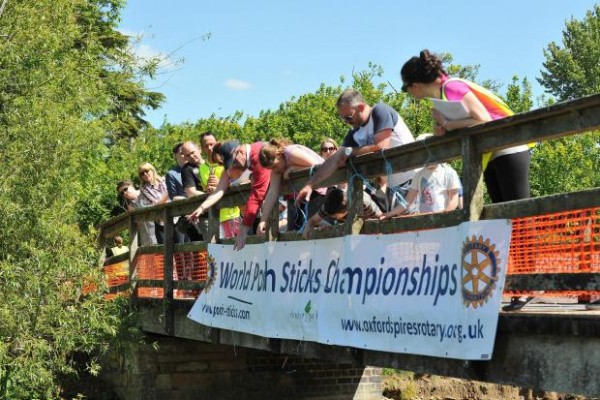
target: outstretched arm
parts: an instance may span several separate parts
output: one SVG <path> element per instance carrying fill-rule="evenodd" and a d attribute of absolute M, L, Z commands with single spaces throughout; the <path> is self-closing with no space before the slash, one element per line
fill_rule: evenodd
<path fill-rule="evenodd" d="M 263 233 L 266 231 L 266 222 L 275 204 L 277 203 L 280 191 L 281 183 L 281 174 L 274 171 L 271 171 L 270 181 L 269 188 L 262 205 L 261 212 L 261 219 L 257 231 Z"/>
<path fill-rule="evenodd" d="M 223 173 L 215 190 L 215 191 L 211 193 L 197 209 L 187 216 L 187 219 L 193 221 L 197 220 L 207 209 L 211 207 L 221 199 L 227 190 L 229 186 L 229 176 L 227 173 Z"/>
<path fill-rule="evenodd" d="M 340 166 L 344 165 L 346 161 L 352 154 L 352 148 L 341 146 L 335 153 L 322 164 L 320 166 L 314 175 L 310 178 L 306 184 L 299 192 L 297 196 L 296 203 L 298 204 L 305 200 L 309 202 L 313 187 L 331 176 Z"/>

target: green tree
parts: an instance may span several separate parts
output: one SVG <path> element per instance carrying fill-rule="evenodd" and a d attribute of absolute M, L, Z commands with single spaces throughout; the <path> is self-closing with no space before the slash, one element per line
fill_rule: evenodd
<path fill-rule="evenodd" d="M 525 78 L 519 83 L 519 77 L 515 75 L 512 79 L 512 83 L 508 85 L 505 97 L 505 100 L 507 104 L 513 112 L 518 113 L 529 111 L 533 106 L 532 96 L 533 97 L 532 87 L 527 78 Z"/>
<path fill-rule="evenodd" d="M 572 19 L 567 22 L 563 35 L 563 48 L 552 41 L 544 51 L 546 59 L 539 82 L 548 92 L 562 101 L 573 99 L 600 92 L 600 29 L 600 5 L 596 5 L 593 9 L 587 12 L 583 21 Z M 531 183 L 533 195 L 543 195 L 600 186 L 600 131 L 567 137 L 542 143 L 534 148 L 531 167 Z"/>
<path fill-rule="evenodd" d="M 531 166 L 531 190 L 533 196 L 538 196 L 579 190 L 587 188 L 600 187 L 600 149 L 598 145 L 600 141 L 600 132 L 596 132 L 539 143 L 534 149 Z"/>
<path fill-rule="evenodd" d="M 60 397 L 60 376 L 77 373 L 72 357 L 77 351 L 92 355 L 107 347 L 120 329 L 121 320 L 119 302 L 104 302 L 100 293 L 88 292 L 89 287 L 104 288 L 101 269 L 96 268 L 98 257 L 93 234 L 80 230 L 79 204 L 88 194 L 88 185 L 94 182 L 89 170 L 101 171 L 102 164 L 89 155 L 106 156 L 101 145 L 106 137 L 107 125 L 104 117 L 110 114 L 114 93 L 103 72 L 111 69 L 110 54 L 126 42 L 113 30 L 123 1 L 53 0 L 15 0 L 7 2 L 0 19 L 0 131 L 0 142 L 2 166 L 0 173 L 0 293 L 3 300 L 0 308 L 0 398 L 23 399 Z M 87 366 L 89 371 L 96 372 L 99 366 L 91 358 Z"/>
<path fill-rule="evenodd" d="M 581 21 L 572 19 L 566 23 L 566 27 L 563 33 L 562 47 L 552 41 L 544 51 L 546 61 L 542 64 L 545 69 L 541 71 L 541 77 L 537 80 L 548 92 L 555 96 L 561 101 L 572 99 L 600 92 L 600 5 L 595 5 L 593 9 L 587 12 L 585 18 Z"/>

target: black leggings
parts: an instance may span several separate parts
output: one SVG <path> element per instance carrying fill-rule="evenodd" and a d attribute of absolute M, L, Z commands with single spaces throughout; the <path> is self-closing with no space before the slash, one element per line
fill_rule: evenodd
<path fill-rule="evenodd" d="M 531 156 L 529 151 L 522 152 L 500 156 L 491 161 L 484 172 L 484 180 L 489 194 L 493 203 L 522 199 L 530 197 L 529 173 Z"/>

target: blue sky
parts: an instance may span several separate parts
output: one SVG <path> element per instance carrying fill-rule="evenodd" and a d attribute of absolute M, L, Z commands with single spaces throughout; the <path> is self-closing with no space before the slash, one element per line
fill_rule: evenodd
<path fill-rule="evenodd" d="M 311 0 L 300 1 L 170 0 L 128 0 L 119 29 L 128 34 L 141 37 L 135 48 L 139 55 L 166 55 L 172 61 L 184 59 L 178 66 L 166 65 L 148 87 L 166 94 L 167 99 L 161 109 L 148 112 L 147 118 L 157 127 L 165 120 L 171 123 L 192 122 L 215 114 L 221 118 L 240 110 L 247 115 L 257 116 L 261 110 L 274 109 L 291 97 L 315 91 L 321 83 L 337 86 L 341 74 L 349 78 L 353 71 L 366 70 L 369 62 L 379 64 L 385 71 L 383 79 L 400 88 L 399 70 L 405 61 L 426 47 L 434 52 L 450 52 L 454 57 L 454 63 L 466 65 L 480 64 L 479 79 L 494 79 L 507 85 L 515 74 L 533 81 L 536 96 L 544 93 L 536 81 L 544 62 L 543 51 L 552 40 L 561 44 L 565 21 L 572 17 L 581 20 L 597 1 L 589 0 L 517 0 L 392 1 L 382 0 L 375 2 Z M 209 33 L 211 38 L 202 40 Z"/>

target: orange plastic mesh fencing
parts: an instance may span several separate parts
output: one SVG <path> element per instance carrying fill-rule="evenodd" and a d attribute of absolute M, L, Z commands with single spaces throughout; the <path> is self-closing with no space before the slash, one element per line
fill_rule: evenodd
<path fill-rule="evenodd" d="M 109 288 L 127 283 L 129 280 L 129 265 L 128 261 L 123 261 L 114 264 L 106 265 L 104 268 L 104 272 L 106 279 L 107 284 Z"/>
<path fill-rule="evenodd" d="M 173 281 L 191 281 L 200 282 L 206 280 L 207 274 L 206 251 L 201 252 L 179 252 L 174 254 L 173 265 Z M 136 264 L 137 278 L 141 280 L 164 280 L 164 255 L 156 253 L 154 254 L 141 254 L 136 259 Z M 152 298 L 164 298 L 164 288 L 137 287 L 136 291 L 137 297 Z M 201 290 L 192 290 L 174 289 L 173 298 L 188 299 L 195 299 L 199 294 Z"/>
<path fill-rule="evenodd" d="M 512 233 L 508 266 L 508 274 L 555 273 L 600 273 L 600 208 L 589 208 L 529 217 L 513 219 L 512 224 Z M 577 296 L 582 297 L 600 294 L 600 291 L 556 291 L 544 294 L 551 296 Z"/>
<path fill-rule="evenodd" d="M 137 254 L 135 260 L 135 265 L 136 275 L 138 280 L 164 280 L 164 255 L 161 253 L 151 253 L 149 254 Z M 164 298 L 164 289 L 160 287 L 144 287 L 136 286 L 136 296 L 142 298 Z"/>
<path fill-rule="evenodd" d="M 128 283 L 129 281 L 129 262 L 127 260 L 113 264 L 105 265 L 103 269 L 107 285 L 110 288 Z M 111 300 L 119 296 L 128 296 L 129 294 L 128 290 L 125 290 L 114 293 L 106 293 L 102 296 L 107 300 Z"/>
<path fill-rule="evenodd" d="M 162 253 L 151 253 L 149 254 L 137 254 L 135 260 L 135 268 L 137 279 L 142 280 L 164 280 L 164 257 Z"/>
<path fill-rule="evenodd" d="M 207 251 L 197 251 L 195 252 L 179 252 L 174 254 L 174 260 L 173 277 L 174 281 L 190 281 L 201 282 L 207 279 Z M 196 290 L 174 289 L 173 296 L 174 298 L 183 299 L 196 299 L 200 293 L 200 290 Z"/>

